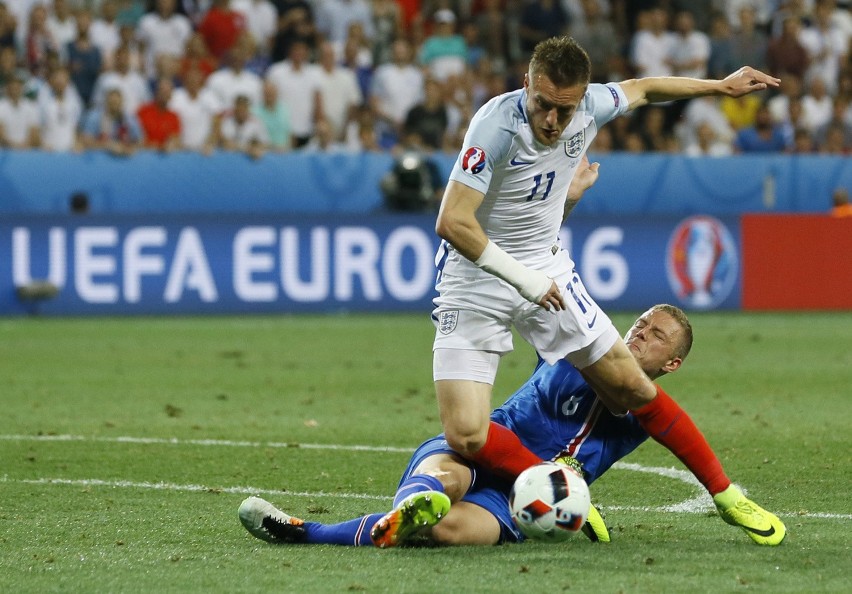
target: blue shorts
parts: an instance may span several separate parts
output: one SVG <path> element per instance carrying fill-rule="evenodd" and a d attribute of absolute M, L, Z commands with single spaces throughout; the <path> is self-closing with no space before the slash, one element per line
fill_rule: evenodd
<path fill-rule="evenodd" d="M 499 478 L 472 462 L 467 462 L 471 472 L 471 485 L 466 494 L 462 497 L 462 501 L 472 503 L 486 510 L 496 518 L 500 525 L 500 544 L 512 542 L 522 542 L 524 537 L 517 528 L 511 518 L 508 499 L 512 484 L 508 481 Z M 419 446 L 412 456 L 399 484 L 410 477 L 416 467 L 424 460 L 434 455 L 441 454 L 458 454 L 448 445 L 442 434 L 428 440 Z"/>

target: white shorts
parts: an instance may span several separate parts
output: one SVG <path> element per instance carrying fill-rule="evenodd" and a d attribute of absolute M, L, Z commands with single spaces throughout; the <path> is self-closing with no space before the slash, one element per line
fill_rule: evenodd
<path fill-rule="evenodd" d="M 588 295 L 577 273 L 573 271 L 556 276 L 554 280 L 561 288 L 566 310 L 548 311 L 527 301 L 511 285 L 493 276 L 476 279 L 443 275 L 438 285 L 439 292 L 432 315 L 436 333 L 433 349 L 475 350 L 503 354 L 513 351 L 512 326 L 532 345 L 544 360 L 551 364 L 565 358 L 580 370 L 599 360 L 621 338 L 610 319 Z M 461 379 L 457 376 L 435 379 Z M 478 376 L 466 378 L 481 381 Z"/>

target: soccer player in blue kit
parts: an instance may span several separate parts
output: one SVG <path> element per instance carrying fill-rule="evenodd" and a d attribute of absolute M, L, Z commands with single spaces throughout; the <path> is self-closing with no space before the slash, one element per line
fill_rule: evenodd
<path fill-rule="evenodd" d="M 306 522 L 292 517 L 260 498 L 248 497 L 239 509 L 240 520 L 252 535 L 269 542 L 286 543 L 396 546 L 404 543 L 419 533 L 426 533 L 436 544 L 483 545 L 523 541 L 523 536 L 511 520 L 508 501 L 512 482 L 460 456 L 450 448 L 442 434 L 422 444 L 413 454 L 399 484 L 394 505 L 434 488 L 433 481 L 438 481 L 451 504 L 442 506 L 437 497 L 428 510 L 415 507 L 402 530 L 393 531 L 393 541 L 372 542 L 370 531 L 387 514 L 372 514 L 334 525 Z M 648 438 L 647 434 L 631 414 L 607 409 L 576 368 L 563 359 L 551 366 L 540 359 L 533 375 L 500 407 L 491 413 L 491 420 L 512 430 L 529 449 L 542 459 L 571 457 L 580 463 L 585 480 L 590 483 Z M 653 379 L 678 370 L 691 348 L 693 338 L 691 326 L 683 310 L 666 304 L 654 306 L 638 318 L 627 334 L 626 341 L 632 354 L 648 377 Z M 594 508 L 584 532 L 593 540 L 609 541 L 608 530 Z"/>

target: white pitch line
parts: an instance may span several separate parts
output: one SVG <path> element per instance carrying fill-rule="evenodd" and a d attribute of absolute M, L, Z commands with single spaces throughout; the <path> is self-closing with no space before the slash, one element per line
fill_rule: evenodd
<path fill-rule="evenodd" d="M 314 498 L 323 497 L 340 497 L 354 499 L 377 500 L 391 501 L 394 497 L 340 492 L 302 492 L 262 489 L 244 486 L 232 487 L 213 487 L 201 485 L 160 482 L 155 483 L 120 480 L 111 481 L 98 479 L 72 479 L 58 478 L 16 479 L 5 476 L 0 477 L 0 483 L 16 483 L 34 485 L 56 485 L 90 487 L 129 488 L 187 492 L 201 492 L 243 494 L 247 495 L 260 494 Z"/>
<path fill-rule="evenodd" d="M 261 442 L 207 439 L 201 440 L 184 440 L 176 438 L 156 438 L 123 436 L 105 437 L 63 434 L 59 435 L 0 435 L 0 441 L 81 442 L 94 442 L 228 447 L 258 447 L 330 450 L 342 450 L 393 453 L 411 453 L 415 449 L 394 447 L 359 445 L 291 443 L 283 442 Z M 213 487 L 198 485 L 181 485 L 170 483 L 159 483 L 120 481 L 106 481 L 98 479 L 12 479 L 2 476 L 0 483 L 51 484 L 85 486 L 101 486 L 117 488 L 133 488 L 201 492 L 218 492 L 242 494 L 267 494 L 303 497 L 340 497 L 360 499 L 389 500 L 393 497 L 350 493 L 296 492 L 239 487 Z M 690 513 L 706 513 L 715 509 L 711 498 L 692 474 L 687 471 L 669 467 L 646 467 L 635 463 L 617 462 L 611 468 L 653 474 L 681 481 L 697 488 L 697 496 L 679 503 L 659 507 L 643 506 L 602 506 L 605 510 L 622 511 Z M 852 520 L 852 514 L 841 514 L 818 512 L 807 512 L 791 513 L 777 514 L 787 517 Z"/>
<path fill-rule="evenodd" d="M 380 446 L 300 443 L 286 442 L 262 442 L 204 439 L 195 440 L 189 439 L 119 436 L 115 437 L 83 436 L 77 435 L 63 434 L 61 435 L 0 435 L 0 440 L 5 441 L 69 442 L 98 442 L 166 445 L 181 445 L 260 448 L 260 447 L 279 448 L 363 451 L 397 453 L 412 453 L 415 449 L 407 448 Z"/>

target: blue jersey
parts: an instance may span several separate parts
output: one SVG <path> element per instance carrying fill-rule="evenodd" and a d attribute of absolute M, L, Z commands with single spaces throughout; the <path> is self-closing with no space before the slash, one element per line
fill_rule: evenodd
<path fill-rule="evenodd" d="M 577 369 L 563 359 L 550 366 L 539 359 L 539 364 L 531 377 L 500 407 L 491 414 L 492 420 L 507 427 L 517 434 L 524 445 L 543 459 L 548 460 L 564 450 L 582 463 L 587 482 L 591 483 L 616 462 L 638 447 L 648 436 L 632 415 L 617 416 L 611 413 L 597 397 Z"/>
<path fill-rule="evenodd" d="M 548 460 L 565 449 L 582 464 L 586 481 L 590 484 L 615 463 L 639 446 L 648 436 L 632 415 L 616 416 L 606 409 L 576 368 L 563 359 L 552 366 L 540 360 L 533 374 L 501 407 L 493 411 L 490 419 L 507 427 L 517 434 L 524 445 L 543 459 Z M 478 505 L 492 513 L 501 525 L 501 542 L 519 542 L 524 538 L 512 521 L 508 504 L 512 483 L 471 462 L 472 485 L 462 500 Z M 407 479 L 424 459 L 436 454 L 453 452 L 441 434 L 423 443 L 414 453 L 400 483 Z"/>

